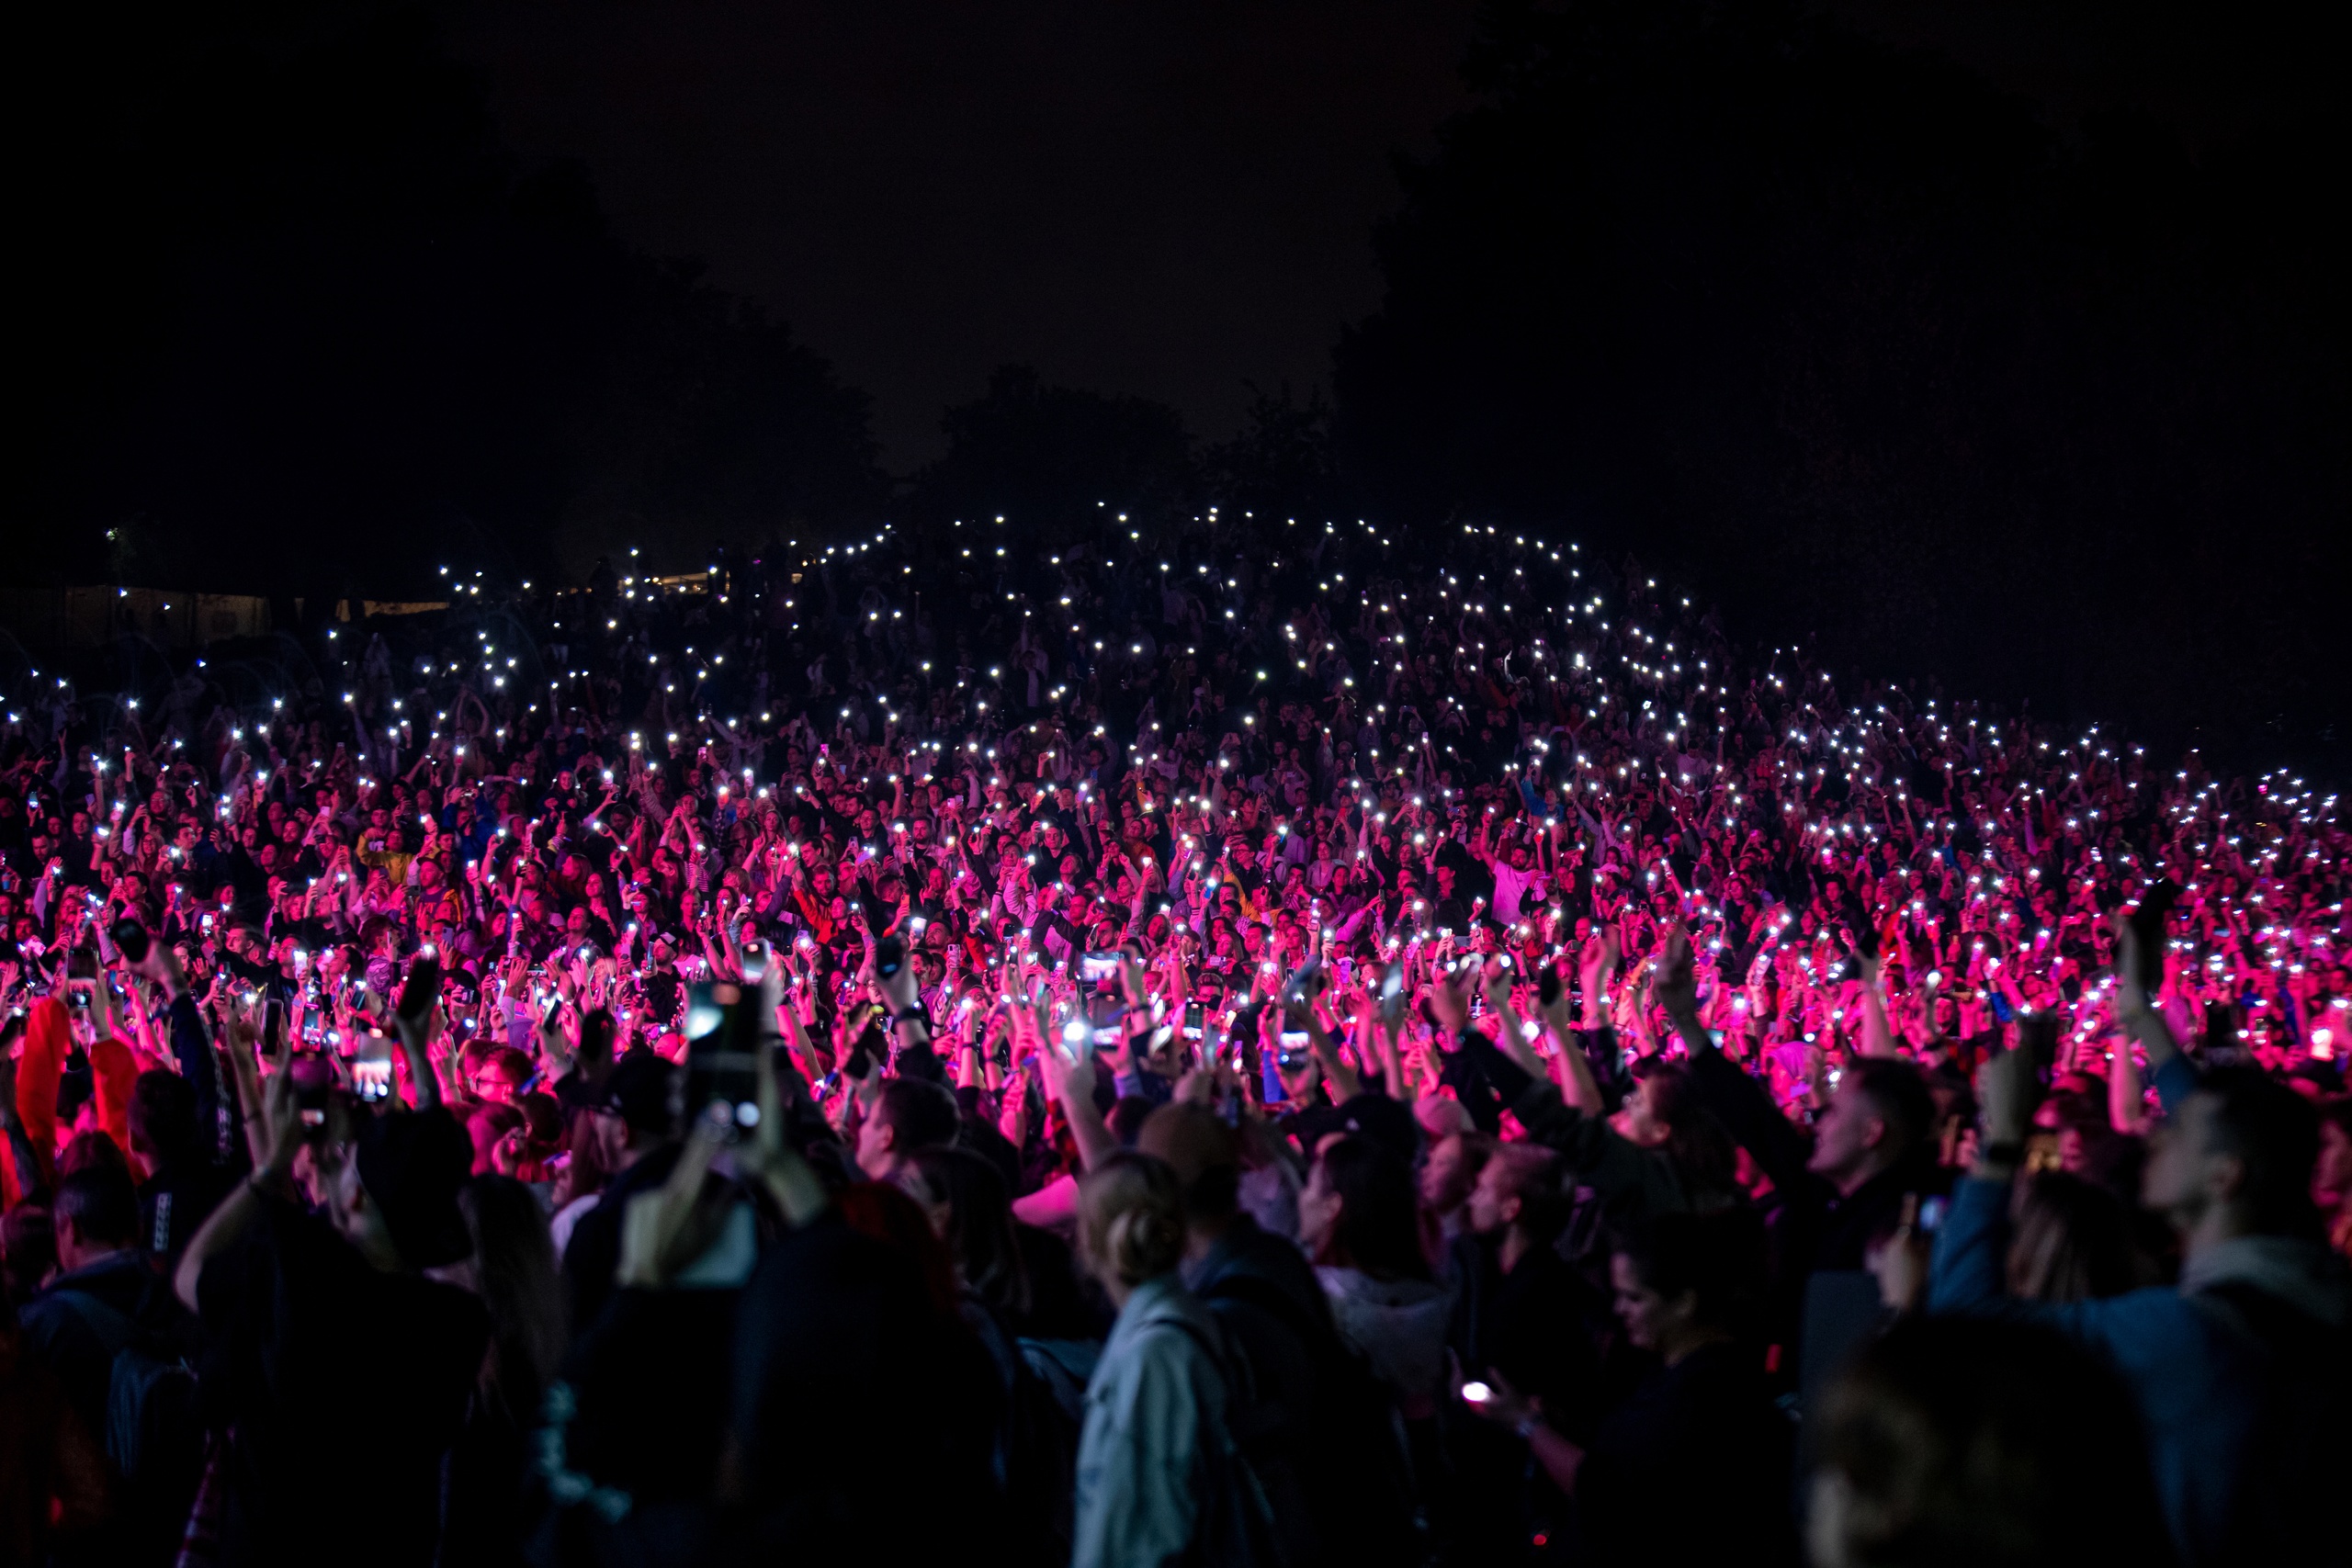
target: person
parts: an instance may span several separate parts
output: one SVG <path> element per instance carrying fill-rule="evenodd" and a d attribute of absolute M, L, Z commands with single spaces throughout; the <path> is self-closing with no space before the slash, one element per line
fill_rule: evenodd
<path fill-rule="evenodd" d="M 451 1453 L 448 1519 L 442 1559 L 445 1562 L 512 1563 L 521 1559 L 529 1437 L 540 1423 L 547 1391 L 555 1381 L 570 1341 L 567 1295 L 545 1216 L 529 1188 L 509 1176 L 476 1176 L 458 1194 L 471 1248 L 461 1273 L 488 1313 L 490 1347 L 477 1379 L 465 1427 Z"/>
<path fill-rule="evenodd" d="M 131 1150 L 150 1173 L 139 1189 L 141 1247 L 169 1270 L 201 1221 L 224 1195 L 235 1178 L 213 1158 L 198 1119 L 200 1103 L 197 1090 L 177 1071 L 153 1069 L 141 1073 L 134 1085 L 129 1113 Z"/>
<path fill-rule="evenodd" d="M 607 1076 L 592 1111 L 600 1165 L 608 1172 L 597 1202 L 574 1218 L 562 1259 L 573 1324 L 594 1323 L 613 1290 L 621 1247 L 621 1230 L 628 1204 L 636 1195 L 660 1188 L 676 1167 L 677 1150 L 674 1067 L 650 1050 L 625 1054 Z"/>
<path fill-rule="evenodd" d="M 193 1348 L 192 1325 L 138 1250 L 137 1193 L 122 1158 L 102 1134 L 85 1134 L 71 1146 L 54 1200 L 58 1275 L 18 1313 L 24 1351 L 48 1364 L 63 1390 L 80 1431 L 109 1453 L 107 1482 L 115 1502 L 106 1525 L 80 1544 L 83 1551 L 138 1562 L 160 1562 L 175 1550 L 197 1483 L 191 1394 L 170 1370 Z"/>
<path fill-rule="evenodd" d="M 59 1380 L 42 1358 L 28 1352 L 19 1325 L 0 1317 L 0 1559 L 13 1562 L 74 1562 L 82 1557 L 85 1544 L 98 1542 L 108 1518 L 108 1481 L 103 1450 L 74 1407 Z"/>
<path fill-rule="evenodd" d="M 1238 1203 L 1243 1159 L 1236 1130 L 1208 1105 L 1181 1099 L 1155 1110 L 1138 1134 L 1137 1150 L 1166 1161 L 1181 1183 L 1187 1222 L 1182 1282 L 1216 1317 L 1247 1373 L 1251 1400 L 1247 1429 L 1239 1438 L 1276 1519 L 1286 1562 L 1303 1568 L 1320 1562 L 1368 1564 L 1394 1561 L 1411 1551 L 1426 1524 L 1396 1427 L 1396 1408 L 1342 1344 L 1321 1283 L 1297 1247 L 1262 1228 Z"/>
<path fill-rule="evenodd" d="M 2162 1563 L 2173 1558 L 2132 1397 L 2110 1368 L 2079 1345 L 2046 1328 L 1962 1316 L 1909 1319 L 1865 1348 L 1834 1382 L 1819 1412 L 1818 1457 L 1807 1485 L 1806 1543 L 1815 1568 L 1856 1568 L 1887 1562 L 2003 1563 L 2023 1568 L 2070 1568 L 2087 1562 Z"/>
<path fill-rule="evenodd" d="M 1890 1055 L 1856 1055 L 1823 1106 L 1809 1145 L 1803 1133 L 1780 1113 L 1765 1088 L 1725 1056 L 1700 1019 L 1689 935 L 1678 926 L 1669 931 L 1652 991 L 1688 1053 L 1690 1078 L 1702 1100 L 1770 1183 L 1776 1278 L 1771 1288 L 1770 1333 L 1776 1342 L 1795 1345 L 1804 1392 L 1810 1397 L 1874 1326 L 1882 1292 L 1869 1267 L 1873 1255 L 1921 1200 L 1947 1183 L 1934 1158 L 1935 1102 L 1923 1076 L 1912 1062 Z"/>
<path fill-rule="evenodd" d="M 1006 1370 L 1066 1393 L 1070 1454 L 1114 1312 L 1066 1245 L 1080 1178 L 1180 1102 L 1227 1124 L 1245 1168 L 1232 1225 L 1220 1192 L 1225 1160 L 1153 1145 L 1182 1169 L 1185 1258 L 1251 1389 L 1229 1426 L 1295 1558 L 1566 1548 L 1577 1517 L 1525 1442 L 1448 1399 L 1437 1375 L 1401 1475 L 1359 1434 L 1392 1433 L 1403 1394 L 1478 1338 L 1465 1377 L 1507 1383 L 1518 1353 L 1487 1348 L 1521 1274 L 1556 1250 L 1597 1292 L 1611 1264 L 1604 1218 L 1755 1210 L 1767 1218 L 1771 1268 L 1760 1347 L 1774 1384 L 1815 1412 L 1838 1363 L 1884 1326 L 1865 1261 L 1925 1258 L 1883 1238 L 1941 1235 L 1939 1197 L 1976 1158 L 1969 1075 L 2015 1037 L 2049 1046 L 2057 1100 L 2022 1161 L 2098 1182 L 2128 1208 L 2139 1268 L 2165 1266 L 2148 1242 L 2141 1138 L 2178 1075 L 2123 1023 L 2107 910 L 2171 899 L 2146 998 L 2206 1067 L 2241 1066 L 2324 1103 L 2343 1092 L 2347 830 L 2325 792 L 2288 774 L 2234 780 L 2196 757 L 1742 647 L 1650 568 L 1530 536 L 1378 529 L 1219 513 L 1215 554 L 1147 515 L 1048 541 L 1008 522 L 724 552 L 699 592 L 632 559 L 599 593 L 502 592 L 489 578 L 445 611 L 294 633 L 318 687 L 214 685 L 198 649 L 164 652 L 173 685 L 130 690 L 162 665 L 126 666 L 123 701 L 68 682 L 0 728 L 0 1266 L 12 1307 L 55 1271 L 58 1185 L 93 1149 L 126 1149 L 145 1209 L 140 1247 L 183 1257 L 215 1207 L 245 1216 L 229 1255 L 276 1235 L 237 1180 L 260 1159 L 252 1131 L 276 1054 L 239 1040 L 247 990 L 283 1003 L 311 1088 L 331 1060 L 375 1108 L 334 1097 L 281 1185 L 338 1242 L 356 1119 L 444 1096 L 482 1135 L 477 1163 L 559 1209 L 567 1309 L 499 1304 L 492 1269 L 441 1270 L 494 1325 L 494 1376 L 462 1379 L 452 1507 L 492 1398 L 519 1402 L 515 1314 L 567 1340 L 524 1507 L 481 1534 L 525 1534 L 535 1555 L 691 1561 L 730 1540 L 847 1551 L 824 1520 L 863 1517 L 875 1551 L 1001 1541 Z M 687 1137 L 673 1065 L 692 978 L 775 979 L 797 1070 L 780 1084 L 787 1150 L 825 1190 L 795 1220 L 744 1126 L 671 1203 Z M 2325 1314 L 2273 1305 L 2303 1299 L 2299 1248 L 2200 1249 L 2188 1299 L 2196 1312 L 2238 1314 L 2282 1432 L 2333 1429 L 2293 1402 L 2325 1384 Z M 2118 1287 L 2109 1208 L 2047 1179 L 2011 1200 L 1982 1289 L 2097 1307 Z M 1031 1305 L 997 1376 L 970 1386 L 975 1295 L 1005 1328 L 1008 1274 L 956 1215 L 956 1148 L 995 1150 Z M 1602 1371 L 1589 1394 L 1530 1383 L 1569 1442 L 1596 1442 L 1645 1355 L 1597 1307 L 1584 1314 Z M 258 1287 L 197 1326 L 214 1398 L 278 1339 L 276 1295 Z M 406 960 L 444 964 L 433 1045 L 387 1069 L 374 1043 Z M 1131 951 L 1136 971 L 1100 1074 L 1066 1027 L 1088 1013 L 1081 953 Z M 1476 1149 L 1552 1149 L 1563 1165 L 1523 1186 L 1497 1174 L 1476 1279 L 1445 1252 L 1479 1189 Z M 1296 1360 L 1261 1319 L 1334 1314 L 1332 1332 L 1283 1325 L 1313 1367 L 1307 1466 L 1290 1486 L 1278 1456 L 1299 1435 Z M 1094 646 L 1133 598 L 1191 582 L 1162 637 Z M 217 1485 L 193 1521 L 214 1528 L 239 1466 L 230 1402 L 204 1411 Z M 863 1242 L 933 1258 L 927 1319 Z M 2295 1177 L 2343 1211 L 2342 1139 Z M 631 1243 L 631 1214 L 673 1219 L 684 1258 Z M 1575 1187 L 1576 1219 L 1544 1246 L 1547 1200 Z M 2181 1444 L 2199 1377 L 2151 1442 Z M 301 1431 L 330 1450 L 339 1421 L 300 1404 Z M 1352 1137 L 1390 1163 L 1352 1189 Z M 1303 1228 L 1340 1292 L 1284 1247 Z M 239 1442 L 284 1443 L 275 1405 Z"/>
<path fill-rule="evenodd" d="M 1359 1134 L 1328 1143 L 1317 1158 L 1300 1201 L 1302 1246 L 1312 1258 L 1341 1337 L 1368 1357 L 1375 1371 L 1393 1391 L 1408 1421 L 1434 1418 L 1445 1375 L 1446 1328 L 1453 1298 L 1437 1280 L 1420 1241 L 1412 1174 L 1393 1154 Z"/>
<path fill-rule="evenodd" d="M 871 1181 L 894 1181 L 912 1167 L 912 1157 L 920 1149 L 953 1145 L 961 1128 L 961 1112 L 951 1091 L 939 1083 L 913 1077 L 892 1077 L 879 1082 L 871 1109 L 857 1131 L 856 1158 L 858 1168 Z"/>
<path fill-rule="evenodd" d="M 1187 1241 L 1180 1184 L 1164 1161 L 1122 1149 L 1091 1168 L 1080 1187 L 1080 1248 L 1088 1268 L 1118 1308 L 1118 1315 L 1089 1384 L 1076 1468 L 1072 1568 L 1248 1561 L 1250 1542 L 1272 1561 L 1271 1517 L 1262 1494 L 1234 1442 L 1227 1418 L 1235 1403 L 1230 1351 L 1216 1315 L 1185 1290 L 1178 1274 Z"/>
<path fill-rule="evenodd" d="M 127 1168 L 117 1159 L 97 1158 L 85 1163 L 60 1180 L 52 1207 L 58 1273 L 17 1314 L 29 1351 L 46 1360 L 61 1379 L 86 1432 L 102 1436 L 107 1429 L 108 1381 L 116 1356 L 133 1335 L 142 1330 L 170 1334 L 178 1328 L 174 1302 L 139 1255 L 137 1195 Z"/>
<path fill-rule="evenodd" d="M 175 1293 L 200 1318 L 208 1343 L 200 1371 L 200 1397 L 229 1435 L 217 1534 L 224 1557 L 266 1564 L 309 1562 L 328 1540 L 345 1562 L 409 1564 L 432 1561 L 442 1544 L 444 1462 L 457 1440 L 491 1339 L 489 1317 L 477 1297 L 422 1273 L 465 1258 L 470 1245 L 457 1198 L 471 1162 L 465 1132 L 440 1106 L 377 1114 L 363 1111 L 337 1135 L 309 1143 L 284 1054 L 254 1114 L 255 1169 L 204 1222 L 174 1270 Z M 329 1202 L 322 1217 L 305 1212 L 290 1184 L 297 1154 L 306 1149 Z M 364 1476 L 365 1528 L 353 1518 L 354 1481 Z"/>
<path fill-rule="evenodd" d="M 1578 1439 L 1589 1437 L 1601 1401 L 1599 1358 L 1589 1327 L 1600 1303 L 1555 1247 L 1574 1200 L 1563 1184 L 1563 1159 L 1541 1145 L 1522 1142 L 1499 1145 L 1483 1166 L 1467 1204 L 1468 1231 L 1454 1246 L 1453 1276 L 1457 1291 L 1447 1341 L 1465 1376 L 1508 1384 L 1539 1404 L 1556 1430 Z M 1532 1497 L 1524 1483 L 1535 1481 L 1524 1440 L 1507 1427 L 1476 1427 L 1457 1436 L 1456 1450 L 1465 1498 L 1461 1509 L 1464 1529 L 1478 1540 L 1477 1554 L 1499 1562 L 1522 1552 L 1555 1512 L 1556 1495 L 1539 1488 Z"/>
<path fill-rule="evenodd" d="M 1463 1397 L 1476 1413 L 1521 1435 L 1553 1483 L 1575 1499 L 1583 1551 L 1594 1562 L 1797 1562 L 1797 1543 L 1788 1507 L 1794 1431 L 1778 1408 L 1764 1372 L 1759 1347 L 1743 1331 L 1761 1268 L 1763 1234 L 1753 1213 L 1726 1210 L 1708 1214 L 1670 1213 L 1655 1216 L 1620 1237 L 1610 1259 L 1615 1310 L 1632 1344 L 1657 1356 L 1658 1366 L 1625 1402 L 1601 1418 L 1587 1443 L 1563 1433 L 1544 1405 L 1501 1378 L 1463 1387 Z M 1703 1498 L 1691 1495 L 1700 1476 Z"/>
<path fill-rule="evenodd" d="M 2352 1417 L 2352 1271 L 2323 1241 L 2309 1189 L 2318 1150 L 2317 1114 L 2304 1099 L 2254 1067 L 2225 1066 L 2200 1073 L 2179 1050 L 2140 979 L 2138 937 L 2127 920 L 2118 919 L 2117 1008 L 2149 1056 L 2168 1115 L 2155 1132 L 2142 1182 L 2144 1204 L 2166 1216 L 2181 1239 L 2181 1280 L 2098 1300 L 2027 1303 L 2007 1293 L 2003 1271 L 2009 1198 L 2038 1088 L 2033 1054 L 2015 1049 L 1987 1062 L 1978 1080 L 1985 1130 L 1974 1170 L 1959 1187 L 1936 1244 L 1927 1304 L 1933 1312 L 1977 1314 L 2044 1325 L 2089 1346 L 2115 1366 L 2138 1400 L 2157 1491 L 2180 1556 L 2193 1563 L 2254 1560 L 2254 1553 L 2286 1551 L 2304 1561 L 2340 1560 L 2348 1549 L 2323 1517 L 2325 1476 L 2340 1469 Z"/>

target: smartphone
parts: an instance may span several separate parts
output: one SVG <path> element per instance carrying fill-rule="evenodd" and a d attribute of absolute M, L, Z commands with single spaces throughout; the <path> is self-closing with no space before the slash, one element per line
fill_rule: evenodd
<path fill-rule="evenodd" d="M 127 964 L 134 965 L 144 961 L 151 950 L 150 935 L 142 924 L 133 917 L 124 915 L 112 923 L 108 932 L 112 942 Z"/>
<path fill-rule="evenodd" d="M 723 1124 L 730 1137 L 758 1124 L 756 1051 L 763 1047 L 756 993 L 728 981 L 699 981 L 690 986 L 685 1016 L 686 1055 L 685 1104 L 697 1118 L 707 1116 L 714 1124 Z"/>
<path fill-rule="evenodd" d="M 748 984 L 756 985 L 762 980 L 772 955 L 767 944 L 755 939 L 741 944 L 740 952 L 744 977 Z"/>
<path fill-rule="evenodd" d="M 875 950 L 875 965 L 876 976 L 885 980 L 895 978 L 904 967 L 906 957 L 905 943 L 899 937 L 892 935 L 878 939 Z"/>
<path fill-rule="evenodd" d="M 1385 1024 L 1393 1028 L 1398 1021 L 1404 1003 L 1404 970 L 1400 964 L 1391 963 L 1385 970 L 1378 994 L 1380 1016 Z"/>
<path fill-rule="evenodd" d="M 364 1102 L 376 1103 L 389 1099 L 393 1090 L 392 1042 L 379 1031 L 370 1030 L 357 1037 L 349 1062 L 354 1089 L 357 1098 Z"/>
<path fill-rule="evenodd" d="M 1308 1032 L 1285 1031 L 1279 1035 L 1279 1059 L 1282 1066 L 1287 1068 L 1302 1066 L 1311 1059 L 1311 1041 Z"/>
<path fill-rule="evenodd" d="M 1089 952 L 1080 956 L 1080 976 L 1081 979 L 1090 982 L 1099 982 L 1116 976 L 1120 972 L 1123 955 L 1116 952 Z"/>
<path fill-rule="evenodd" d="M 1188 1040 L 1198 1041 L 1204 1037 L 1205 1015 L 1205 1010 L 1202 1004 L 1194 1003 L 1187 1006 L 1184 1011 L 1182 1028 L 1183 1037 Z"/>

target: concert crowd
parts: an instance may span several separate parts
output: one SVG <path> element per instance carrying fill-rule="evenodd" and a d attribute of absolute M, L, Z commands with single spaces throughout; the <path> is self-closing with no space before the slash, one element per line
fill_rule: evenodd
<path fill-rule="evenodd" d="M 1487 525 L 1407 541 L 1368 525 L 1216 519 L 1162 542 L 1107 516 L 1079 544 L 1042 543 L 999 519 L 722 554 L 684 580 L 617 561 L 562 591 L 449 572 L 449 606 L 181 659 L 164 682 L 107 698 L 24 674 L 1 736 L 0 1556 L 56 1563 L 725 1563 L 795 1560 L 1104 1564 L 1887 1563 L 2340 1562 L 2352 1444 L 2352 1017 L 2341 807 L 2287 772 L 2258 777 L 1754 647 L 1640 566 Z"/>

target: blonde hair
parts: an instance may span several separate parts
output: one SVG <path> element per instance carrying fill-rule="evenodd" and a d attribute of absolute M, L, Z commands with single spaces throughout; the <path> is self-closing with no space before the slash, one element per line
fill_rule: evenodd
<path fill-rule="evenodd" d="M 1155 1156 L 1123 1149 L 1086 1174 L 1079 1188 L 1080 1245 L 1092 1265 L 1126 1285 L 1137 1285 L 1173 1270 L 1183 1257 L 1185 1221 L 1181 1185 L 1171 1167 Z"/>

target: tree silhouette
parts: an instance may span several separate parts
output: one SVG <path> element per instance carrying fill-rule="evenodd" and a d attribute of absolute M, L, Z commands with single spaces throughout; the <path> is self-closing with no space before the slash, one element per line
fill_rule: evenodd
<path fill-rule="evenodd" d="M 1679 564 L 1753 636 L 1815 639 L 1825 654 L 1891 674 L 1937 672 L 1951 686 L 2264 746 L 2332 725 L 2341 706 L 2327 664 L 2327 599 L 2347 563 L 2347 320 L 2326 203 L 2344 125 L 2273 124 L 2196 161 L 2158 124 L 2113 116 L 2064 130 L 1947 62 L 1871 45 L 1815 10 L 1774 0 L 1513 0 L 1490 6 L 1468 73 L 1481 102 L 1444 128 L 1435 157 L 1405 172 L 1408 204 L 1380 239 L 1387 297 L 1340 345 L 1335 378 L 1342 468 L 1365 501 L 1412 519 L 1484 513 Z"/>
<path fill-rule="evenodd" d="M 19 340 L 19 375 L 44 390 L 33 418 L 16 426 L 3 506 L 36 574 L 88 581 L 107 570 L 106 531 L 138 519 L 141 572 L 173 586 L 394 596 L 424 589 L 446 559 L 528 575 L 583 561 L 627 536 L 692 560 L 712 538 L 871 519 L 888 495 L 867 430 L 865 401 L 780 325 L 699 281 L 692 269 L 633 254 L 613 237 L 578 167 L 518 170 L 498 146 L 475 84 L 442 52 L 426 6 L 390 0 L 239 0 L 194 7 L 125 0 L 30 13 L 16 159 L 34 299 Z"/>
<path fill-rule="evenodd" d="M 906 509 L 918 525 L 943 540 L 956 520 L 1003 515 L 1026 539 L 1059 546 L 1085 537 L 1123 513 L 1148 537 L 1183 525 L 1194 502 L 1191 441 L 1176 411 L 1149 400 L 1046 385 L 1028 366 L 1004 366 L 995 370 L 982 397 L 947 410 L 941 425 L 950 443 L 945 454 L 917 474 Z"/>

